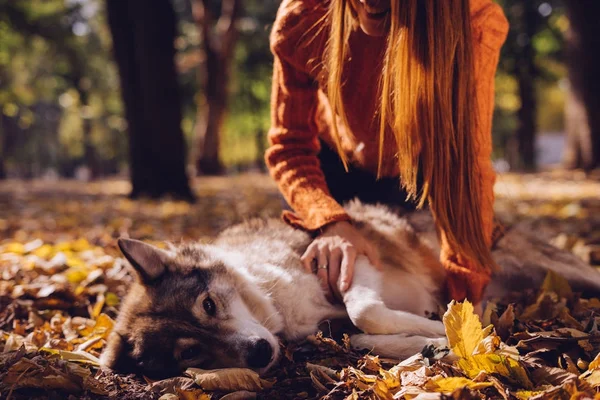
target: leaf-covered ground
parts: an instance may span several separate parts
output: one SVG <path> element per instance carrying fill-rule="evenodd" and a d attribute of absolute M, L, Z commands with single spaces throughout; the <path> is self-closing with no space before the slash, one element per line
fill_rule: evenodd
<path fill-rule="evenodd" d="M 245 175 L 237 177 L 207 178 L 195 182 L 199 200 L 195 205 L 169 201 L 131 201 L 124 196 L 130 188 L 125 181 L 104 181 L 88 184 L 77 182 L 31 182 L 11 181 L 0 183 L 0 399 L 135 398 L 191 399 L 224 398 L 380 398 L 500 398 L 581 399 L 594 397 L 600 384 L 600 299 L 582 299 L 557 276 L 549 276 L 543 286 L 510 296 L 487 308 L 480 326 L 467 303 L 453 305 L 444 317 L 451 346 L 457 356 L 453 359 L 443 359 L 427 351 L 401 363 L 351 351 L 343 334 L 352 327 L 325 325 L 325 334 L 310 337 L 300 343 L 285 343 L 281 363 L 268 375 L 261 378 L 246 370 L 188 371 L 187 376 L 159 382 L 150 382 L 143 377 L 117 375 L 97 368 L 98 358 L 131 278 L 116 248 L 116 237 L 127 236 L 149 241 L 206 240 L 218 231 L 249 216 L 278 216 L 282 202 L 269 178 L 261 175 Z M 557 172 L 534 175 L 510 175 L 501 177 L 497 185 L 497 212 L 504 221 L 526 224 L 537 235 L 574 252 L 589 262 L 600 264 L 600 182 L 578 174 Z"/>

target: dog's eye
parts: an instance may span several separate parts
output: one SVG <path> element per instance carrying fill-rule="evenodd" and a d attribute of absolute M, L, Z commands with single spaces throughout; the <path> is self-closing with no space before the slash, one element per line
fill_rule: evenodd
<path fill-rule="evenodd" d="M 216 312 L 216 306 L 213 300 L 209 297 L 207 297 L 203 302 L 203 307 L 207 314 L 211 316 L 214 316 Z"/>
<path fill-rule="evenodd" d="M 180 357 L 183 360 L 191 360 L 196 358 L 201 354 L 201 350 L 199 346 L 195 346 L 187 349 L 181 352 Z"/>

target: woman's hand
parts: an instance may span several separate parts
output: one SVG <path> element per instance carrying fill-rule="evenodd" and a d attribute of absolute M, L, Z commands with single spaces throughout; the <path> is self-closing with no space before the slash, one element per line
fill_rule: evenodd
<path fill-rule="evenodd" d="M 316 259 L 317 274 L 327 298 L 332 303 L 336 297 L 341 300 L 343 292 L 347 291 L 352 282 L 355 260 L 358 255 L 366 255 L 370 261 L 377 269 L 381 269 L 379 255 L 375 246 L 368 240 L 355 228 L 349 222 L 341 221 L 332 224 L 325 228 L 324 232 L 311 243 L 302 257 L 302 261 L 307 272 L 313 272 L 313 263 Z M 341 273 L 341 282 L 338 288 L 337 283 Z"/>

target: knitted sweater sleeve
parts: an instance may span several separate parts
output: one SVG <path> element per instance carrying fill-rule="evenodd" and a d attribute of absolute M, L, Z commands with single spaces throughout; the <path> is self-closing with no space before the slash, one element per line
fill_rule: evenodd
<path fill-rule="evenodd" d="M 477 134 L 476 141 L 478 166 L 477 170 L 482 189 L 481 198 L 481 209 L 483 226 L 487 241 L 490 246 L 494 224 L 494 212 L 493 208 L 494 198 L 493 188 L 495 181 L 495 173 L 491 163 L 492 141 L 491 133 L 494 102 L 494 80 L 501 48 L 506 38 L 508 31 L 508 23 L 501 8 L 490 0 L 472 0 L 471 6 L 474 41 L 475 74 L 477 97 Z M 490 280 L 491 270 L 485 266 L 480 266 L 452 250 L 443 231 L 441 235 L 442 243 L 441 260 L 447 272 L 447 283 L 448 293 L 451 298 L 457 300 L 467 299 L 476 304 L 480 302 L 486 287 Z"/>
<path fill-rule="evenodd" d="M 308 72 L 307 63 L 311 56 L 301 54 L 311 51 L 308 46 L 300 43 L 314 22 L 309 14 L 314 7 L 310 1 L 285 0 L 281 6 L 271 34 L 271 47 L 274 57 L 271 105 L 271 127 L 268 135 L 270 144 L 266 152 L 265 159 L 271 175 L 277 183 L 281 192 L 295 213 L 285 212 L 283 218 L 292 225 L 308 230 L 317 230 L 332 222 L 350 219 L 343 208 L 330 194 L 317 155 L 320 149 L 317 131 L 311 122 L 317 103 L 318 85 Z"/>

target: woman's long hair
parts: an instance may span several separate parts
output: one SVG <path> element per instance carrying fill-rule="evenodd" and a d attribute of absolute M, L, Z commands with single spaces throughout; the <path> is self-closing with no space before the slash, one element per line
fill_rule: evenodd
<path fill-rule="evenodd" d="M 380 85 L 379 126 L 379 171 L 381 170 L 385 131 L 391 128 L 398 146 L 398 164 L 401 183 L 412 199 L 422 207 L 427 201 L 452 250 L 475 261 L 484 268 L 496 269 L 489 246 L 489 238 L 485 237 L 480 207 L 481 189 L 475 146 L 477 121 L 472 40 L 469 0 L 391 0 L 389 32 Z M 324 70 L 327 74 L 327 91 L 333 114 L 338 116 L 348 126 L 342 98 L 343 66 L 349 54 L 348 44 L 350 32 L 356 28 L 356 14 L 348 0 L 331 0 L 329 14 L 330 34 L 326 49 Z M 333 136 L 339 155 L 346 166 L 347 160 L 341 146 L 337 125 L 333 124 Z M 422 185 L 418 185 L 419 174 Z"/>

